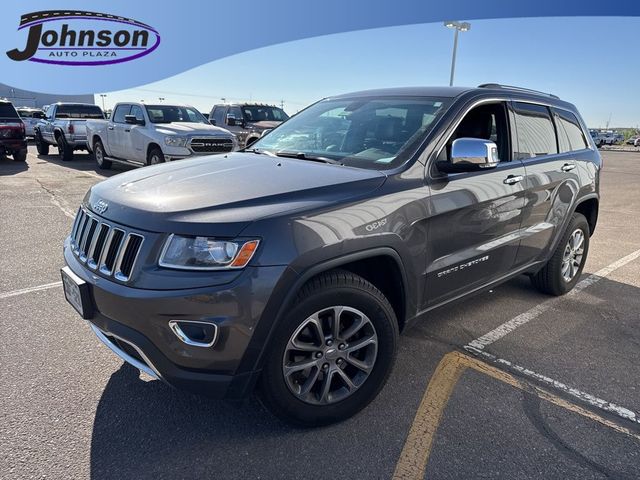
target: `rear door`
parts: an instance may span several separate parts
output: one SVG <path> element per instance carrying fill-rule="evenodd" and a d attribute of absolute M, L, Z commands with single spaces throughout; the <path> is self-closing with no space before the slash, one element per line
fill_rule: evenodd
<path fill-rule="evenodd" d="M 557 113 L 547 106 L 528 102 L 514 102 L 513 106 L 516 131 L 516 158 L 521 159 L 525 166 L 527 195 L 524 212 L 522 241 L 516 260 L 516 265 L 524 265 L 545 257 L 552 245 L 554 238 L 559 234 L 578 190 L 578 179 L 575 160 L 565 128 L 560 123 Z M 587 147 L 585 142 L 582 149 Z"/>
<path fill-rule="evenodd" d="M 425 296 L 428 300 L 428 305 L 434 305 L 463 294 L 508 274 L 513 267 L 519 245 L 525 191 L 523 182 L 525 171 L 521 161 L 513 157 L 511 135 L 513 127 L 507 101 L 489 101 L 476 106 L 467 113 L 452 133 L 437 158 L 446 161 L 451 143 L 457 138 L 478 138 L 494 141 L 498 147 L 500 162 L 497 167 L 473 172 L 440 175 L 430 180 L 430 207 L 431 213 L 429 228 L 427 278 Z"/>

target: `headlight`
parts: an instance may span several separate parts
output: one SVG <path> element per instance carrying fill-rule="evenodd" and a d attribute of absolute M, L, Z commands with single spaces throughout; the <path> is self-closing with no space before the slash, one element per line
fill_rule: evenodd
<path fill-rule="evenodd" d="M 186 144 L 187 139 L 188 138 L 179 136 L 169 135 L 170 136 L 165 136 L 164 142 L 165 141 L 166 146 L 180 147 L 184 147 Z"/>
<path fill-rule="evenodd" d="M 160 256 L 159 265 L 163 267 L 190 270 L 205 270 L 236 269 L 245 267 L 250 261 L 258 246 L 260 240 L 236 241 L 224 241 L 209 237 L 186 237 L 172 234 L 167 240 Z"/>

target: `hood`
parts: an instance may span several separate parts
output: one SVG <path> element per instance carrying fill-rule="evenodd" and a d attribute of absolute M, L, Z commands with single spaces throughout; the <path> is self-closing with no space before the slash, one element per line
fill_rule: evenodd
<path fill-rule="evenodd" d="M 250 123 L 253 128 L 257 130 L 262 130 L 271 129 L 276 127 L 282 123 L 283 122 L 277 121 L 271 121 L 263 120 L 265 121 L 252 122 Z"/>
<path fill-rule="evenodd" d="M 219 127 L 195 122 L 172 122 L 174 123 L 156 124 L 156 131 L 166 134 L 172 134 L 181 135 L 191 134 L 216 135 L 231 135 L 229 131 Z"/>
<path fill-rule="evenodd" d="M 266 217 L 321 207 L 366 194 L 382 185 L 387 177 L 381 172 L 326 164 L 304 160 L 272 157 L 248 153 L 238 152 L 226 155 L 210 156 L 142 168 L 117 175 L 92 187 L 85 201 L 89 208 L 101 200 L 107 202 L 107 209 L 102 216 L 117 223 L 147 231 L 232 237 L 237 235 L 252 221 Z"/>

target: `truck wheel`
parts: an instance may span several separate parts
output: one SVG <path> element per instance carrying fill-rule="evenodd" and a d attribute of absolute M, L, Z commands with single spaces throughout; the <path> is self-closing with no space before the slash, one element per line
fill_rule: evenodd
<path fill-rule="evenodd" d="M 94 156 L 97 164 L 100 169 L 110 169 L 112 166 L 112 162 L 105 159 L 105 154 L 103 145 L 100 141 L 96 141 L 93 148 L 94 150 Z"/>
<path fill-rule="evenodd" d="M 149 152 L 147 156 L 147 165 L 154 165 L 162 163 L 166 162 L 165 161 L 164 155 L 160 149 L 156 147 L 157 148 L 152 148 Z"/>
<path fill-rule="evenodd" d="M 49 145 L 45 143 L 39 131 L 37 131 L 35 135 L 35 139 L 37 151 L 39 155 L 48 155 L 49 153 Z"/>
<path fill-rule="evenodd" d="M 569 292 L 578 282 L 587 257 L 589 246 L 589 226 L 585 217 L 579 213 L 574 213 L 571 220 L 552 257 L 542 269 L 530 278 L 534 286 L 543 293 L 559 296 Z"/>
<path fill-rule="evenodd" d="M 13 160 L 18 161 L 22 162 L 26 161 L 27 155 L 27 149 L 21 149 L 23 150 L 15 151 L 13 153 Z"/>
<path fill-rule="evenodd" d="M 384 385 L 393 367 L 398 342 L 398 325 L 394 311 L 385 296 L 367 280 L 348 271 L 335 270 L 316 277 L 302 287 L 293 306 L 273 336 L 273 343 L 266 358 L 260 381 L 260 397 L 266 407 L 277 416 L 288 422 L 302 426 L 316 426 L 329 424 L 347 419 L 362 409 L 375 398 Z"/>
<path fill-rule="evenodd" d="M 56 140 L 60 158 L 64 161 L 69 161 L 73 160 L 74 153 L 72 149 L 65 140 L 64 135 L 61 134 L 56 137 Z"/>

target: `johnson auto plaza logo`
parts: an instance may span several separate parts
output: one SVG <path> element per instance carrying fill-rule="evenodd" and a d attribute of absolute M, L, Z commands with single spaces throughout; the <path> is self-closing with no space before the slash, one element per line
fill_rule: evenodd
<path fill-rule="evenodd" d="M 16 61 L 28 61 L 58 65 L 85 66 L 114 64 L 138 59 L 154 51 L 160 45 L 160 35 L 154 28 L 135 20 L 109 14 L 71 10 L 33 12 L 22 15 L 18 31 L 28 31 L 25 46 L 5 52 L 9 58 Z"/>

